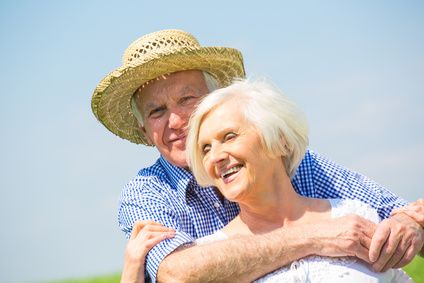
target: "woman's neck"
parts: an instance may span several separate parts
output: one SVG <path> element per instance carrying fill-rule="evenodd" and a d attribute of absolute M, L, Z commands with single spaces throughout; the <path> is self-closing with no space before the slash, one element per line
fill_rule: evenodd
<path fill-rule="evenodd" d="M 295 191 L 288 176 L 285 178 L 278 177 L 274 182 L 269 182 L 266 189 L 257 190 L 252 197 L 245 199 L 239 203 L 240 209 L 240 215 L 230 223 L 223 231 L 227 234 L 260 234 L 268 232 L 278 228 L 302 224 L 310 222 L 327 217 L 331 207 L 328 201 L 320 199 L 307 198 L 299 195 Z"/>

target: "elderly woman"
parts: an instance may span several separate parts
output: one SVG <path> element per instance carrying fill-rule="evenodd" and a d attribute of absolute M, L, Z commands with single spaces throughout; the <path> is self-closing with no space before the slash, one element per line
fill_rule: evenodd
<path fill-rule="evenodd" d="M 203 100 L 190 120 L 190 131 L 187 140 L 187 148 L 189 164 L 199 184 L 216 186 L 225 198 L 238 203 L 240 207 L 240 214 L 223 229 L 214 234 L 197 240 L 198 244 L 245 235 L 262 234 L 280 227 L 287 227 L 344 216 L 350 214 L 356 214 L 374 222 L 380 221 L 377 212 L 367 205 L 355 200 L 323 199 L 306 198 L 296 193 L 290 181 L 306 150 L 308 143 L 308 127 L 305 119 L 295 106 L 277 90 L 265 82 L 250 82 L 245 80 L 236 82 L 230 86 L 213 92 Z M 265 276 L 257 281 L 302 282 L 375 282 L 411 282 L 409 277 L 400 269 L 391 269 L 383 273 L 373 272 L 368 264 L 352 257 L 333 258 L 311 255 Z"/>

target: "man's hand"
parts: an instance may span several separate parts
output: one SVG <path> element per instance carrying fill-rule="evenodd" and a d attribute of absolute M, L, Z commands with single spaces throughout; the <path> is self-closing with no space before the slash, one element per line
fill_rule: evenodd
<path fill-rule="evenodd" d="M 420 199 L 416 201 L 411 203 L 406 206 L 392 210 L 392 216 L 398 214 L 403 213 L 407 215 L 416 221 L 424 230 L 424 199 Z M 424 248 L 422 248 L 420 253 L 421 257 L 424 257 Z"/>
<path fill-rule="evenodd" d="M 371 244 L 371 240 L 374 234 L 377 225 L 374 223 L 364 218 L 357 215 L 350 215 L 342 217 L 336 218 L 320 223 L 316 223 L 315 227 L 320 231 L 311 231 L 311 235 L 313 238 L 316 245 L 316 250 L 318 255 L 331 257 L 348 256 L 355 256 L 369 263 L 370 263 L 369 254 L 369 249 Z"/>
<path fill-rule="evenodd" d="M 422 249 L 424 241 L 424 229 L 413 219 L 402 212 L 384 220 L 379 224 L 372 239 L 369 253 L 369 257 L 372 262 L 372 266 L 375 271 L 385 271 L 391 268 L 395 268 L 402 267 L 409 263 L 420 250 Z"/>
<path fill-rule="evenodd" d="M 420 199 L 416 201 L 411 203 L 406 206 L 399 208 L 395 209 L 392 211 L 392 215 L 395 215 L 400 213 L 404 213 L 411 217 L 412 218 L 424 228 L 424 199 Z"/>

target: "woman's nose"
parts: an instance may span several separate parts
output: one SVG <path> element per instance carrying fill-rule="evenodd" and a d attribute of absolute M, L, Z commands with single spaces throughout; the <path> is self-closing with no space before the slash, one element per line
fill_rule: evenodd
<path fill-rule="evenodd" d="M 211 160 L 213 164 L 217 164 L 220 163 L 226 159 L 228 155 L 223 148 L 222 145 L 213 145 L 211 149 Z"/>

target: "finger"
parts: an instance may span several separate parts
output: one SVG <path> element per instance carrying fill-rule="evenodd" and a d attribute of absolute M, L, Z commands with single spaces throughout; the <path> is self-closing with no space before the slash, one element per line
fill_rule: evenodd
<path fill-rule="evenodd" d="M 424 202 L 417 202 L 419 201 L 412 203 L 405 207 L 404 208 L 408 210 L 409 209 L 415 210 L 418 211 L 423 211 L 424 209 Z"/>
<path fill-rule="evenodd" d="M 424 205 L 414 205 L 416 206 L 412 206 L 406 210 L 416 211 L 414 212 L 418 213 L 422 213 L 420 214 L 424 213 Z"/>
<path fill-rule="evenodd" d="M 136 238 L 140 231 L 144 226 L 139 222 L 137 221 L 133 226 L 130 238 L 131 240 Z"/>
<path fill-rule="evenodd" d="M 413 209 L 408 209 L 401 212 L 406 214 L 413 219 L 419 224 L 422 226 L 424 223 L 424 212 L 419 210 L 421 210 L 420 208 L 417 208 Z"/>
<path fill-rule="evenodd" d="M 390 235 L 390 228 L 388 225 L 388 223 L 383 221 L 378 225 L 376 230 L 372 238 L 369 251 L 369 257 L 371 261 L 372 262 L 376 262 L 380 256 L 381 250 L 383 246 L 386 242 Z"/>
<path fill-rule="evenodd" d="M 156 245 L 162 241 L 166 239 L 173 238 L 175 235 L 175 233 L 169 232 L 165 232 L 156 235 L 145 242 L 145 247 L 149 250 Z"/>
<path fill-rule="evenodd" d="M 409 203 L 409 204 L 402 207 L 397 208 L 393 209 L 391 213 L 392 215 L 400 213 L 404 211 L 405 210 L 419 208 L 423 208 L 424 204 L 424 199 L 420 199 L 415 202 Z"/>
<path fill-rule="evenodd" d="M 410 263 L 414 258 L 416 254 L 415 250 L 413 245 L 410 245 L 410 246 L 405 253 L 402 258 L 398 263 L 393 266 L 393 268 L 401 268 Z"/>
<path fill-rule="evenodd" d="M 398 214 L 402 212 L 406 209 L 406 206 L 398 208 L 396 208 L 392 210 L 391 215 L 392 216 L 396 214 Z"/>
<path fill-rule="evenodd" d="M 370 264 L 371 264 L 371 262 L 369 258 L 369 249 L 365 246 L 362 244 L 363 240 L 360 240 L 360 244 L 356 252 L 355 256 Z M 369 239 L 369 243 L 371 240 L 372 239 Z"/>
<path fill-rule="evenodd" d="M 387 240 L 383 246 L 381 250 L 381 252 L 376 262 L 374 262 L 373 266 L 374 270 L 379 272 L 383 270 L 384 266 L 389 262 L 396 251 L 398 247 L 399 243 L 401 239 L 401 235 L 398 234 L 400 233 L 390 233 L 390 235 Z M 404 254 L 402 253 L 401 257 Z"/>
<path fill-rule="evenodd" d="M 145 226 L 143 230 L 137 235 L 135 239 L 144 240 L 149 239 L 154 236 L 160 233 L 175 233 L 175 230 L 170 228 L 158 226 Z"/>
<path fill-rule="evenodd" d="M 377 227 L 378 227 L 376 223 L 373 222 L 366 219 L 363 219 L 363 223 L 364 225 L 361 231 L 370 239 L 372 239 L 376 231 Z"/>
<path fill-rule="evenodd" d="M 365 236 L 367 235 L 364 236 L 360 238 L 360 242 L 361 246 L 365 248 L 367 251 L 367 258 L 369 258 L 369 250 L 371 246 L 372 238 L 373 237 Z"/>
<path fill-rule="evenodd" d="M 411 245 L 410 242 L 403 240 L 401 240 L 398 246 L 395 251 L 391 257 L 384 266 L 383 265 L 382 271 L 386 271 L 391 268 L 392 268 L 400 262 Z"/>
<path fill-rule="evenodd" d="M 424 205 L 424 199 L 419 199 L 416 201 L 408 204 L 408 206 L 417 205 Z"/>
<path fill-rule="evenodd" d="M 147 230 L 155 230 L 155 227 L 166 227 L 161 224 L 150 220 L 139 220 L 134 223 L 133 228 L 130 239 L 134 239 L 139 234 L 142 229 Z"/>
<path fill-rule="evenodd" d="M 134 239 L 144 227 L 150 223 L 154 223 L 153 221 L 147 220 L 139 220 L 135 222 L 133 226 L 131 235 L 130 239 Z"/>

